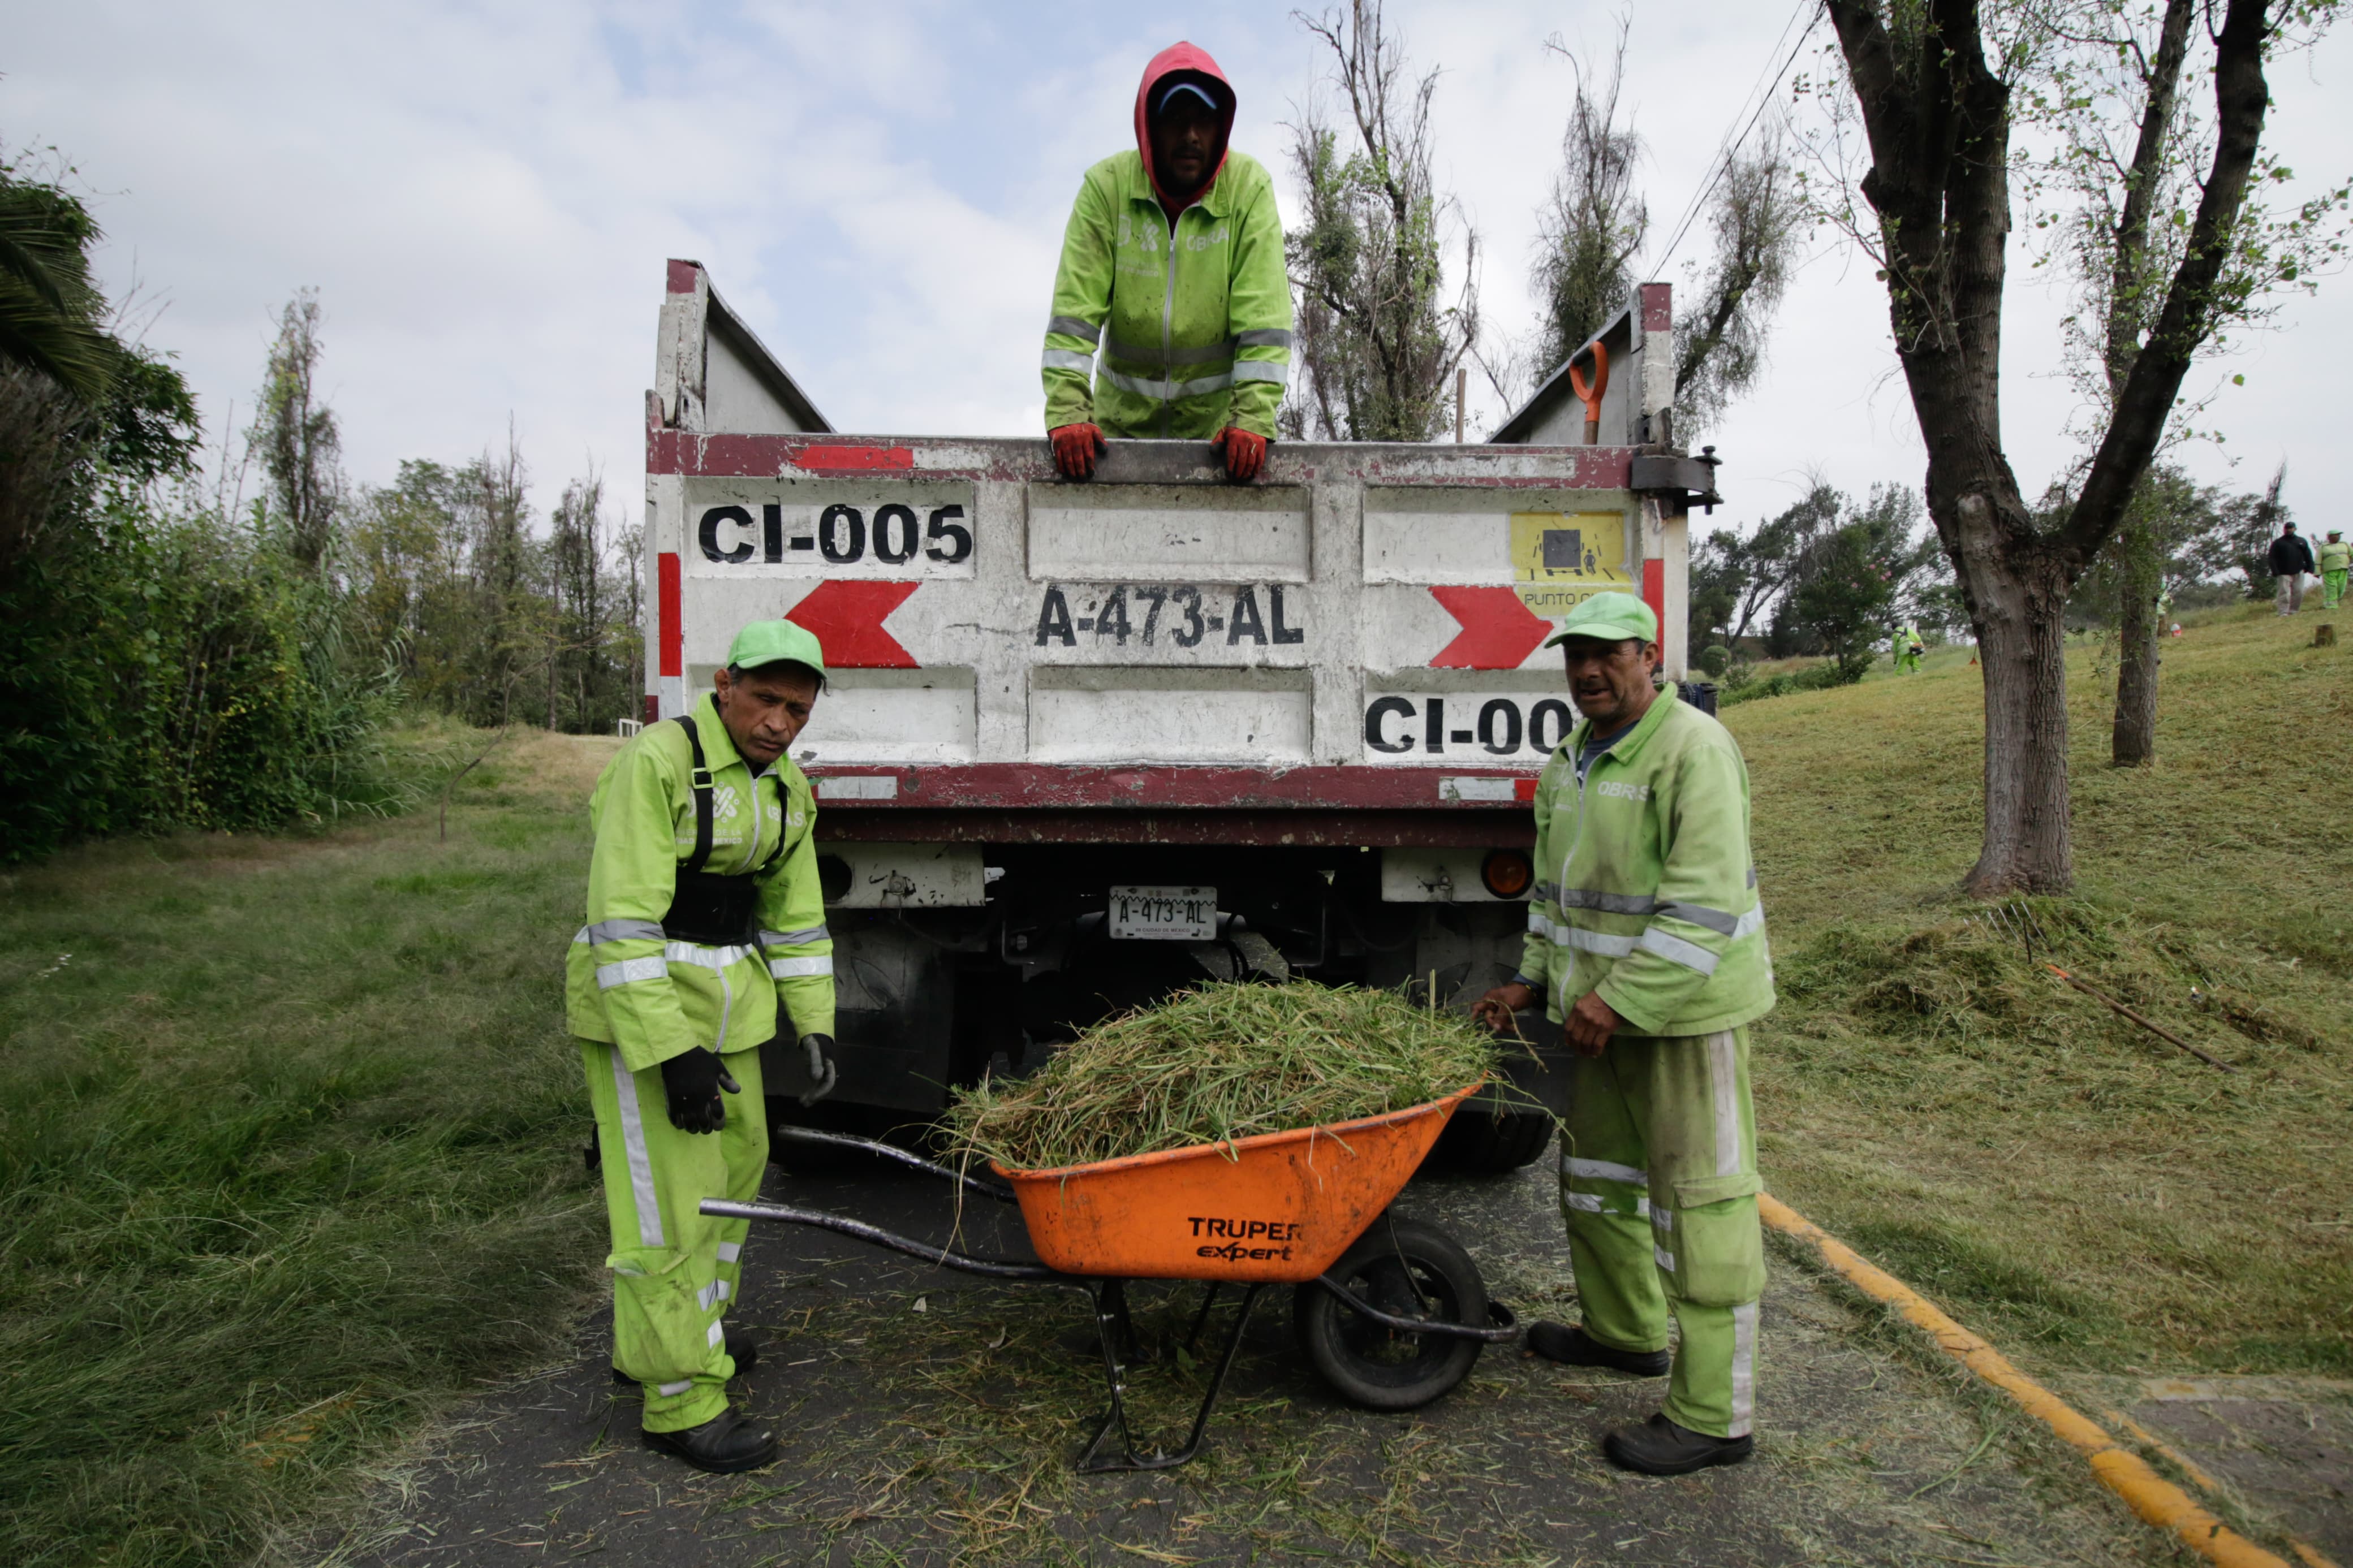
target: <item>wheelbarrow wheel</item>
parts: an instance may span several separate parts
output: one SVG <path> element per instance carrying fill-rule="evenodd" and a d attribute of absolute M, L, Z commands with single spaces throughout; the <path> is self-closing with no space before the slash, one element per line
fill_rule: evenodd
<path fill-rule="evenodd" d="M 1391 1331 L 1346 1308 L 1320 1285 L 1311 1282 L 1296 1287 L 1293 1307 L 1294 1330 L 1303 1352 L 1323 1377 L 1353 1404 L 1377 1410 L 1409 1410 L 1425 1405 L 1452 1389 L 1466 1376 L 1483 1348 L 1481 1341 Z M 1441 1230 L 1418 1221 L 1383 1216 L 1328 1270 L 1328 1277 L 1356 1298 L 1392 1316 L 1426 1316 L 1482 1327 L 1488 1322 L 1488 1299 L 1479 1269 L 1467 1253 Z"/>

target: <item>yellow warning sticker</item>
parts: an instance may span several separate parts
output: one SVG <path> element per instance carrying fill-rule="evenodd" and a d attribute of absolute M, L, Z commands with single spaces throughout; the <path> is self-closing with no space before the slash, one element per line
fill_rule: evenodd
<path fill-rule="evenodd" d="M 1630 589 L 1632 580 L 1625 569 L 1627 520 L 1621 511 L 1577 513 L 1528 512 L 1511 514 L 1511 555 L 1517 595 L 1532 614 L 1556 619 L 1596 593 Z"/>

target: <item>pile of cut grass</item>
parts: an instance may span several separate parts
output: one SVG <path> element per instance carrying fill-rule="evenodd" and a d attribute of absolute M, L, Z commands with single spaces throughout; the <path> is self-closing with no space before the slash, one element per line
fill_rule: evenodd
<path fill-rule="evenodd" d="M 1418 1006 L 1398 993 L 1296 984 L 1276 986 L 1227 982 L 1180 994 L 1158 1006 L 1121 1016 L 1088 1030 L 1033 1077 L 1008 1083 L 986 1082 L 960 1094 L 946 1118 L 952 1149 L 960 1160 L 991 1161 L 1010 1170 L 1052 1169 L 1373 1116 L 1435 1100 L 1490 1073 L 1496 1050 L 1487 1033 L 1461 1015 Z"/>

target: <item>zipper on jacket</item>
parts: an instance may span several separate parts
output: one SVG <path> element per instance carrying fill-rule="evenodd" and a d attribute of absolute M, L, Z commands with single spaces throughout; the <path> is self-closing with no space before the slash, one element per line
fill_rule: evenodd
<path fill-rule="evenodd" d="M 1168 436 L 1173 416 L 1173 395 L 1175 384 L 1173 356 L 1173 304 L 1175 276 L 1177 264 L 1177 234 L 1186 213 L 1193 209 L 1187 207 L 1177 214 L 1169 225 L 1169 256 L 1163 307 L 1163 380 L 1164 395 L 1159 417 L 1159 435 L 1165 438 Z"/>

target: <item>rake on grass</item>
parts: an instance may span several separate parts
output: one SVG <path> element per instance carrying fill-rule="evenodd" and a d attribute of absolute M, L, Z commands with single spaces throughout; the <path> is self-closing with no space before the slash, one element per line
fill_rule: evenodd
<path fill-rule="evenodd" d="M 2223 1072 L 2236 1072 L 2238 1068 L 2179 1037 L 2126 1005 L 2046 959 L 2042 965 L 2066 984 L 2090 996 L 2134 1024 Z M 2029 963 L 2035 962 L 2034 946 L 2039 938 L 2046 952 L 2053 947 L 2030 906 L 2022 900 L 1993 906 L 1965 921 L 2016 937 L 2021 942 Z"/>

